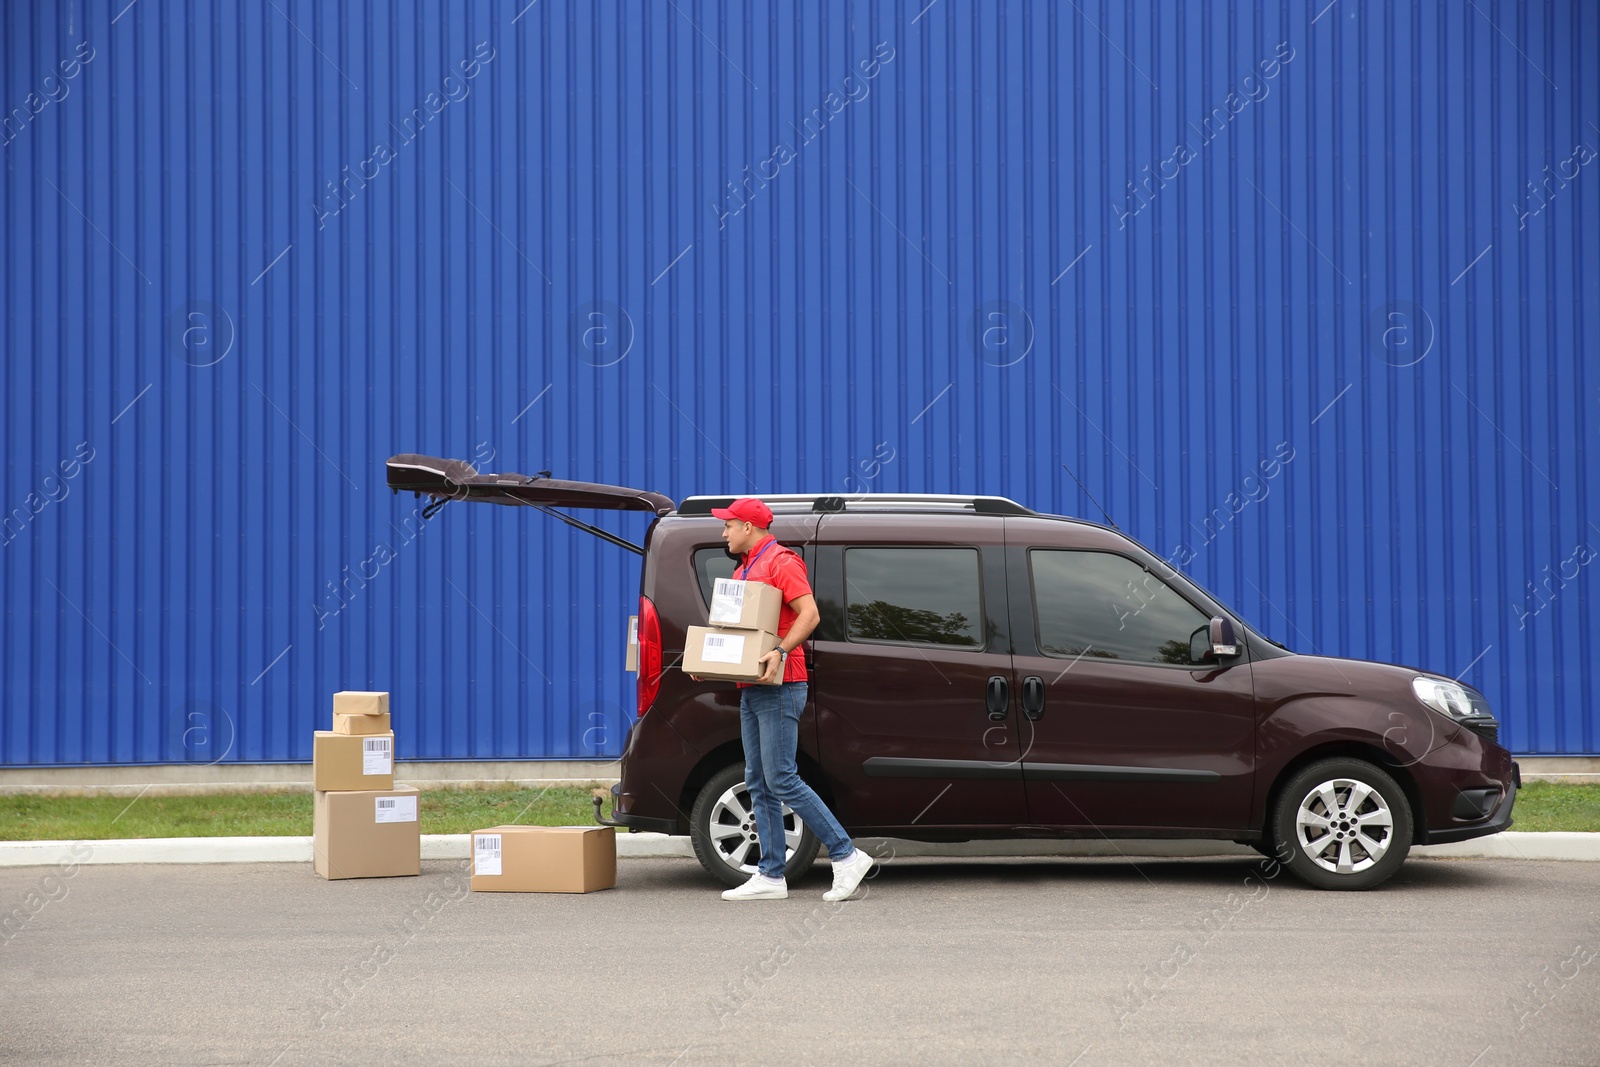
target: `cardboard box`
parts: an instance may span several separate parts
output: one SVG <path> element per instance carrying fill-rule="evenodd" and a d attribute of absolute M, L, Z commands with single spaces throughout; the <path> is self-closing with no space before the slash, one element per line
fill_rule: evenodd
<path fill-rule="evenodd" d="M 349 735 L 377 735 L 391 732 L 390 714 L 375 715 L 335 713 L 332 732 Z"/>
<path fill-rule="evenodd" d="M 389 790 L 342 792 L 316 791 L 314 798 L 314 871 L 326 879 L 408 876 L 420 875 L 420 824 L 418 816 L 419 792 L 414 786 L 402 786 Z"/>
<path fill-rule="evenodd" d="M 551 827 L 535 826 L 499 826 L 471 834 L 472 892 L 520 892 L 587 893 L 616 886 L 616 857 L 615 834 L 613 827 L 589 826 Z"/>
<path fill-rule="evenodd" d="M 390 732 L 389 694 L 385 692 L 342 691 L 333 695 L 333 728 L 335 733 L 358 735 L 374 735 Z"/>
<path fill-rule="evenodd" d="M 394 789 L 394 736 L 392 732 L 372 735 L 355 735 L 324 731 L 315 731 L 313 748 L 313 787 L 319 791 L 388 790 Z"/>
<path fill-rule="evenodd" d="M 754 682 L 760 677 L 761 668 L 758 662 L 762 655 L 778 646 L 780 640 L 771 632 L 712 627 L 690 626 L 687 630 L 682 666 L 684 672 L 706 679 Z"/>
<path fill-rule="evenodd" d="M 626 670 L 632 672 L 638 672 L 638 616 L 629 616 L 627 637 Z"/>
<path fill-rule="evenodd" d="M 389 692 L 340 691 L 333 695 L 333 710 L 335 715 L 388 715 L 390 711 L 389 702 Z"/>
<path fill-rule="evenodd" d="M 708 621 L 714 627 L 776 632 L 783 600 L 781 592 L 775 587 L 759 582 L 730 579 L 717 579 L 714 584 Z"/>

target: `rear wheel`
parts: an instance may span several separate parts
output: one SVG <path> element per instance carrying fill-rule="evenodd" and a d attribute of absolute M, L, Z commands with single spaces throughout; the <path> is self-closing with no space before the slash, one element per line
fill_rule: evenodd
<path fill-rule="evenodd" d="M 1326 889 L 1358 890 L 1376 887 L 1393 876 L 1407 856 L 1412 839 L 1413 821 L 1406 795 L 1391 775 L 1364 761 L 1340 758 L 1320 761 L 1301 770 L 1282 789 L 1276 806 L 1272 837 L 1283 846 L 1289 868 L 1310 886 Z"/>
<path fill-rule="evenodd" d="M 748 789 L 744 780 L 744 768 L 741 764 L 727 767 L 712 777 L 700 791 L 691 811 L 690 834 L 695 854 L 706 871 L 726 885 L 741 885 L 757 872 L 760 855 L 760 846 Z M 785 876 L 789 881 L 803 876 L 813 865 L 819 849 L 818 837 L 785 804 L 782 808 L 782 818 L 787 847 Z"/>

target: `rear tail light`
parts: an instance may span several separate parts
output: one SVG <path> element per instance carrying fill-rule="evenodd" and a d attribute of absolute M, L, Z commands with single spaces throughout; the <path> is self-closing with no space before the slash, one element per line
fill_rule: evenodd
<path fill-rule="evenodd" d="M 653 603 L 648 597 L 640 596 L 638 638 L 637 713 L 641 717 L 649 710 L 659 691 L 661 679 L 662 649 L 659 619 Z"/>

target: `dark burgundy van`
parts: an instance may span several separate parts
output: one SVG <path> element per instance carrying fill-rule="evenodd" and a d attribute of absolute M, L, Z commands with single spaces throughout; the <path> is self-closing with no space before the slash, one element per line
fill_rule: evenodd
<path fill-rule="evenodd" d="M 1280 857 L 1307 883 L 1332 890 L 1371 888 L 1393 875 L 1412 845 L 1464 840 L 1509 828 L 1519 776 L 1482 694 L 1449 678 L 1393 665 L 1297 654 L 1256 632 L 1217 600 L 1126 535 L 1095 523 L 1039 514 L 1002 497 L 876 495 L 763 496 L 774 513 L 773 534 L 805 557 L 822 618 L 805 650 L 811 675 L 810 704 L 801 724 L 799 768 L 851 834 L 942 841 L 1016 837 L 1207 838 L 1239 841 Z M 512 474 L 485 475 L 460 461 L 402 454 L 389 460 L 389 485 L 436 498 L 536 507 L 642 554 L 637 722 L 629 734 L 610 819 L 617 826 L 689 836 L 707 872 L 731 885 L 747 879 L 759 854 L 743 778 L 737 691 L 730 683 L 697 683 L 677 668 L 687 626 L 706 623 L 712 583 L 734 571 L 711 511 L 731 498 L 695 496 L 681 503 L 641 490 Z M 555 508 L 639 509 L 656 515 L 641 549 Z M 819 851 L 815 837 L 787 810 L 791 879 L 806 871 Z"/>

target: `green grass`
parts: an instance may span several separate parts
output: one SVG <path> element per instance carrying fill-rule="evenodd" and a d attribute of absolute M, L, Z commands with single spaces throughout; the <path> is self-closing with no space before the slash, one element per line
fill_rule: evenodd
<path fill-rule="evenodd" d="M 1600 785 L 1581 785 L 1544 782 L 1527 782 L 1519 793 L 1513 812 L 1514 829 L 1520 831 L 1571 831 L 1600 832 Z"/>
<path fill-rule="evenodd" d="M 305 836 L 312 832 L 312 796 L 308 793 L 256 793 L 166 797 L 82 797 L 0 796 L 0 840 L 86 840 L 126 838 L 233 836 Z M 422 793 L 420 810 L 421 832 L 428 834 L 455 834 L 502 824 L 551 825 L 591 824 L 593 814 L 589 788 L 564 786 L 542 790 L 429 790 Z M 1520 792 L 1514 812 L 1515 830 L 1600 832 L 1600 786 L 1531 782 Z"/>
<path fill-rule="evenodd" d="M 0 795 L 0 840 L 89 840 L 134 838 L 241 836 L 303 836 L 312 834 L 312 795 L 308 793 L 268 793 L 130 797 Z M 565 786 L 547 789 L 463 790 L 430 790 L 422 792 L 419 816 L 423 834 L 456 834 L 503 824 L 552 825 L 592 824 L 593 810 L 589 788 Z"/>

